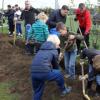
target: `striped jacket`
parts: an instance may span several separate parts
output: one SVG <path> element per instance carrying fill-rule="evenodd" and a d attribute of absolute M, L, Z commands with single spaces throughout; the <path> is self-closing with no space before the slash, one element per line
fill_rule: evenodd
<path fill-rule="evenodd" d="M 34 40 L 38 42 L 45 42 L 47 39 L 49 33 L 48 26 L 41 20 L 37 20 L 37 22 L 36 20 L 34 24 L 33 24 L 31 29 L 29 33 L 28 32 L 28 36 L 27 39 L 30 40 Z"/>

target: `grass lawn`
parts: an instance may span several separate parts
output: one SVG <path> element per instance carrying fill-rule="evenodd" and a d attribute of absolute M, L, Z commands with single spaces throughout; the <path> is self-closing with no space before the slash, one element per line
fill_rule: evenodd
<path fill-rule="evenodd" d="M 7 25 L 5 26 L 1 27 L 3 26 L 0 26 L 0 33 L 8 33 L 8 26 Z"/>
<path fill-rule="evenodd" d="M 12 83 L 14 82 L 1 82 L 0 85 L 0 100 L 19 100 L 19 94 L 15 93 L 9 93 L 11 92 L 10 89 L 14 84 Z"/>

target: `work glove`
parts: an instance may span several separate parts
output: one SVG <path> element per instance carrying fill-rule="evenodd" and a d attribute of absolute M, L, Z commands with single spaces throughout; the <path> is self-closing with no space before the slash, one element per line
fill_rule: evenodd
<path fill-rule="evenodd" d="M 90 34 L 87 32 L 85 32 L 84 35 L 84 37 Z"/>

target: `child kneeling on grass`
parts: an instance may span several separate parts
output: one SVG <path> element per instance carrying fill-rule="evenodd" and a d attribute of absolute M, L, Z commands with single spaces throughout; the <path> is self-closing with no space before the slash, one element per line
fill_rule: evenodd
<path fill-rule="evenodd" d="M 56 81 L 61 91 L 61 95 L 63 96 L 71 92 L 71 87 L 65 87 L 64 83 L 64 79 L 62 74 L 59 68 L 58 59 L 58 53 L 57 49 L 59 46 L 60 42 L 59 38 L 55 35 L 51 35 L 53 36 L 49 36 L 47 40 L 47 42 L 43 43 L 41 47 L 40 48 L 40 49 L 35 56 L 32 63 L 31 70 L 32 84 L 34 92 L 33 100 L 41 100 L 43 92 L 45 86 L 45 82 L 48 81 L 48 82 L 52 81 Z"/>

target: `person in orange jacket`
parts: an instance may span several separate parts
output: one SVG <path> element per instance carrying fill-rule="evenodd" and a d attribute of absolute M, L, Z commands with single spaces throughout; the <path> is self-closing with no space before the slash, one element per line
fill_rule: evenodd
<path fill-rule="evenodd" d="M 80 32 L 81 29 L 82 34 L 84 37 L 86 43 L 89 48 L 89 36 L 90 30 L 92 25 L 90 12 L 86 7 L 84 3 L 80 3 L 78 9 L 77 8 L 75 12 L 76 16 L 75 21 L 78 21 L 79 23 L 79 27 L 77 33 L 81 33 Z M 77 42 L 78 53 L 80 50 L 80 45 L 81 41 L 77 40 L 76 44 Z M 79 29 L 80 27 L 80 30 Z"/>

